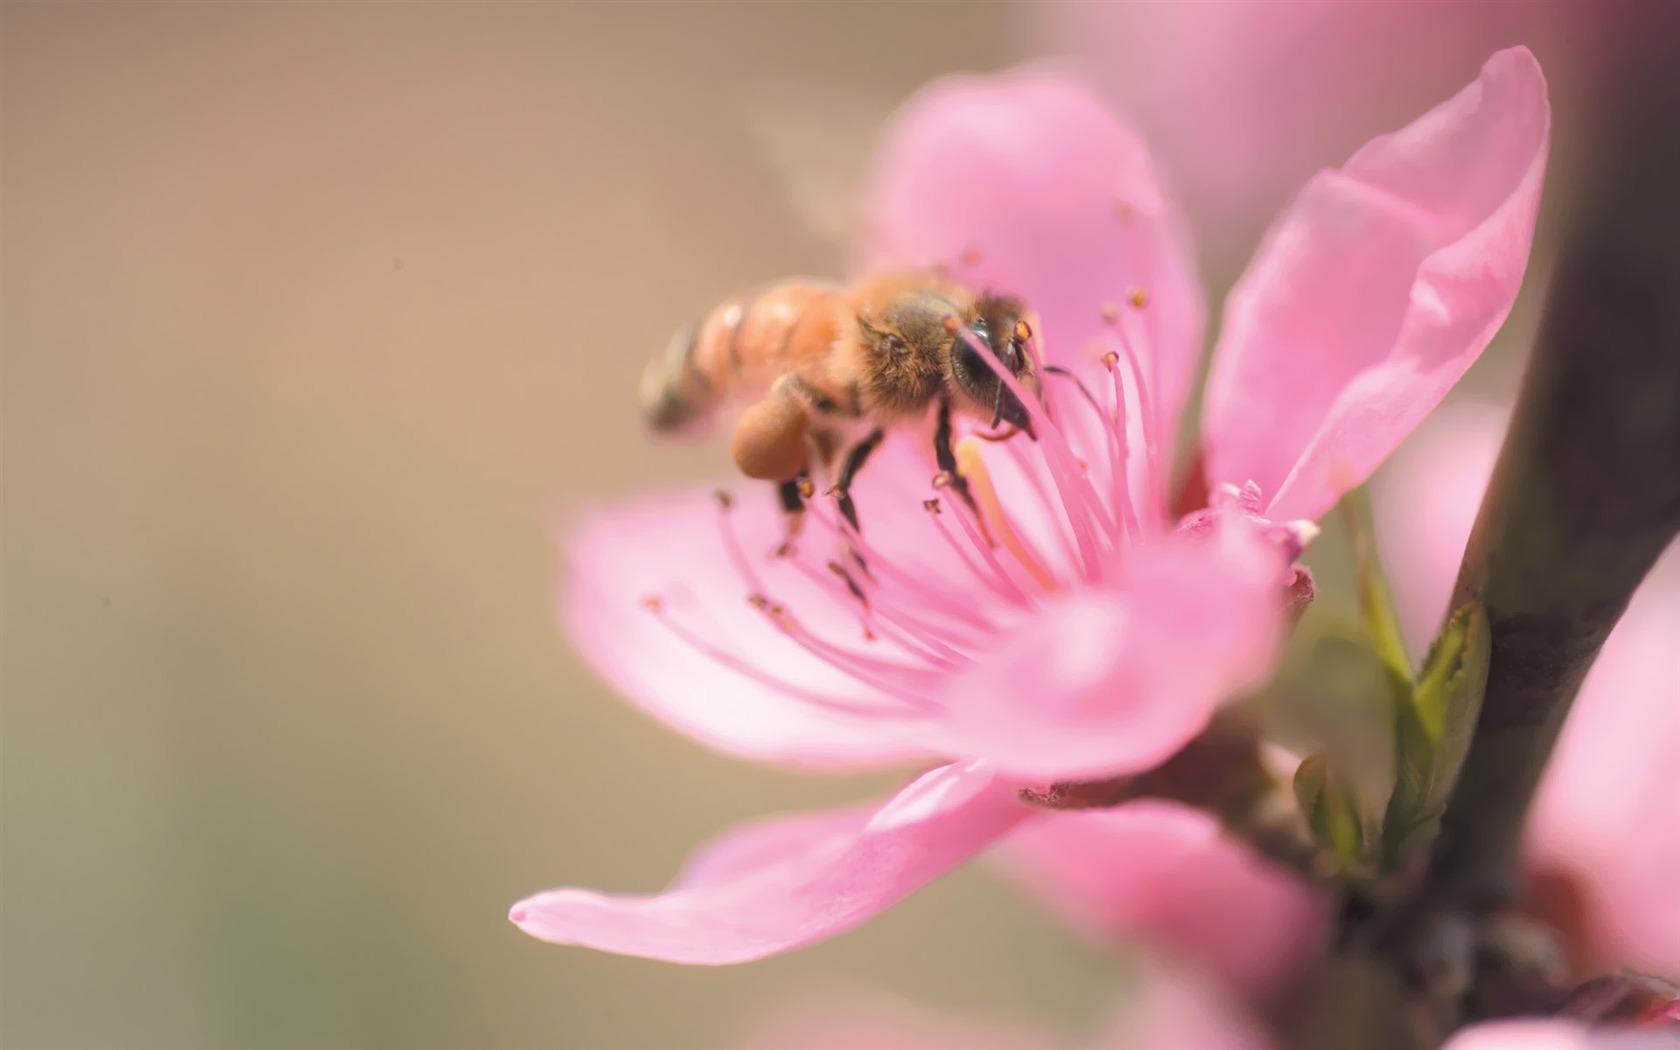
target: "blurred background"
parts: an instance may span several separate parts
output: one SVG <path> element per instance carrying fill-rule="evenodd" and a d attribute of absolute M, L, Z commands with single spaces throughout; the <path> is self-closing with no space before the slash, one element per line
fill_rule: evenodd
<path fill-rule="evenodd" d="M 938 1007 L 1080 1027 L 1105 1009 L 1111 965 L 1048 926 L 978 867 L 967 868 L 847 937 L 775 961 L 723 970 L 678 967 L 541 945 L 505 922 L 512 901 L 549 884 L 657 890 L 696 843 L 751 816 L 877 794 L 893 781 L 799 778 L 716 757 L 643 719 L 591 676 L 553 626 L 558 532 L 572 509 L 651 485 L 721 472 L 721 450 L 654 445 L 635 412 L 635 377 L 672 330 L 737 288 L 782 274 L 839 270 L 843 206 L 881 121 L 914 87 L 948 70 L 991 70 L 1052 46 L 1079 6 L 915 5 L 5 3 L 3 16 L 4 674 L 0 1041 L 14 1047 L 697 1047 L 723 1045 L 748 1017 L 796 989 L 835 983 L 881 985 Z M 1496 42 L 1467 33 L 1460 49 L 1408 56 L 1417 80 L 1374 95 L 1380 112 L 1302 153 L 1292 182 L 1464 85 Z M 1240 265 L 1278 192 L 1201 235 L 1217 289 Z M 1507 389 L 1514 355 L 1478 370 L 1484 388 Z"/>

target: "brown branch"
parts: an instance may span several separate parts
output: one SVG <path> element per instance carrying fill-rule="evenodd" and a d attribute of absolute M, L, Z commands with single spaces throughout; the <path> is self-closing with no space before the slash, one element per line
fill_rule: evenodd
<path fill-rule="evenodd" d="M 1680 527 L 1680 194 L 1680 56 L 1675 55 L 1680 28 L 1672 6 L 1637 33 L 1626 34 L 1591 117 L 1595 140 L 1549 293 L 1540 335 L 1513 422 L 1467 550 L 1453 606 L 1475 598 L 1486 605 L 1493 648 L 1487 692 L 1460 782 L 1443 819 L 1441 838 L 1419 895 L 1432 905 L 1477 905 L 1505 893 L 1525 810 L 1583 678 L 1637 586 Z"/>

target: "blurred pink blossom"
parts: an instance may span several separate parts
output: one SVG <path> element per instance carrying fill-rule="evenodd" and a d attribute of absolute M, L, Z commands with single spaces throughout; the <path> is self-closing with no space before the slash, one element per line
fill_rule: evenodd
<path fill-rule="evenodd" d="M 1323 947 L 1328 930 L 1326 905 L 1302 880 L 1260 859 L 1244 844 L 1223 835 L 1213 815 L 1173 803 L 1140 800 L 1114 809 L 1062 812 L 1023 826 L 998 852 L 1001 865 L 1072 930 L 1103 943 L 1137 941 L 1193 966 L 1250 996 L 1266 997 L 1278 992 Z"/>
<path fill-rule="evenodd" d="M 1217 247 L 1247 246 L 1276 208 L 1310 173 L 1349 154 L 1376 126 L 1392 126 L 1453 89 L 1483 57 L 1499 49 L 1523 43 L 1540 53 L 1555 84 L 1560 61 L 1574 58 L 1588 23 L 1604 19 L 1604 5 L 1548 0 L 1424 4 L 1405 0 L 1127 0 L 1123 3 L 1095 3 L 1088 0 L 1046 0 L 1020 10 L 1021 30 L 1032 46 L 1081 59 L 1119 106 L 1132 113 Z"/>
<path fill-rule="evenodd" d="M 1528 822 L 1525 853 L 1531 873 L 1564 876 L 1580 896 L 1586 952 L 1600 964 L 1631 967 L 1680 979 L 1680 768 L 1680 567 L 1680 545 L 1670 549 L 1637 592 L 1585 680 L 1541 784 Z M 1425 640 L 1438 628 L 1505 428 L 1503 409 L 1466 401 L 1447 406 L 1402 449 L 1377 489 L 1378 537 L 1410 639 Z"/>
<path fill-rule="evenodd" d="M 1125 1002 L 1097 1033 L 1072 1042 L 1019 1027 L 946 1016 L 880 994 L 832 992 L 791 1001 L 757 1023 L 742 1042 L 746 1050 L 1048 1050 L 1076 1047 L 1085 1050 L 1265 1050 L 1273 1044 L 1264 1027 L 1227 999 L 1219 989 L 1196 976 L 1156 960 L 1142 959 L 1133 973 Z"/>
<path fill-rule="evenodd" d="M 1655 1029 L 1591 1027 L 1572 1020 L 1523 1018 L 1485 1023 L 1469 1027 L 1447 1041 L 1441 1050 L 1680 1050 L 1680 1034 L 1672 1030 Z"/>
<path fill-rule="evenodd" d="M 1282 217 L 1228 304 L 1202 428 L 1217 527 L 1175 530 L 1167 515 L 1164 476 L 1202 341 L 1203 304 L 1182 222 L 1139 141 L 1078 79 L 1041 69 L 939 82 L 910 101 L 889 130 L 867 196 L 858 271 L 940 265 L 968 284 L 1018 293 L 1039 313 L 1040 357 L 1075 377 L 1048 375 L 1045 405 L 1027 396 L 1038 440 L 958 444 L 981 516 L 934 488 L 924 439 L 896 434 L 854 487 L 866 530 L 857 536 L 821 504 L 796 552 L 773 558 L 783 526 L 769 499 L 736 506 L 697 493 L 668 495 L 600 514 L 574 536 L 562 615 L 582 652 L 647 711 L 718 748 L 775 762 L 854 768 L 921 758 L 946 762 L 879 807 L 759 822 L 714 844 L 666 894 L 626 898 L 562 888 L 520 902 L 511 919 L 540 938 L 686 962 L 741 962 L 845 931 L 1037 814 L 1014 801 L 1018 786 L 1143 771 L 1197 734 L 1220 705 L 1265 679 L 1282 633 L 1281 602 L 1304 531 L 1269 522 L 1316 518 L 1367 476 L 1471 363 L 1509 311 L 1527 261 L 1550 129 L 1544 82 L 1532 56 L 1520 49 L 1494 55 L 1475 82 L 1401 131 L 1372 140 L 1340 170 L 1317 175 Z M 850 546 L 868 561 L 868 577 L 831 572 L 830 553 Z"/>

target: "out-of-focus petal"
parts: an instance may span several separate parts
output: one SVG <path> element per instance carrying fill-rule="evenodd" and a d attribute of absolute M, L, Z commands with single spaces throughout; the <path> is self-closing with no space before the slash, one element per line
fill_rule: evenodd
<path fill-rule="evenodd" d="M 1269 996 L 1290 980 L 1296 967 L 1321 948 L 1326 928 L 1324 905 L 1303 881 L 1259 859 L 1248 848 L 1223 836 L 1216 819 L 1207 813 L 1167 802 L 1137 801 L 1114 809 L 1056 813 L 1023 826 L 999 849 L 998 859 L 1047 909 L 1080 935 L 1107 942 L 1135 939 L 1190 964 L 1251 995 Z"/>
<path fill-rule="evenodd" d="M 1157 962 L 1145 964 L 1137 993 L 1106 1036 L 1094 1045 L 1110 1050 L 1263 1050 L 1274 1044 L 1260 1023 L 1224 996 L 1222 990 L 1191 973 Z"/>
<path fill-rule="evenodd" d="M 1450 400 L 1428 418 L 1400 448 L 1378 477 L 1373 493 L 1376 538 L 1407 641 L 1415 654 L 1422 654 L 1444 621 L 1448 599 L 1508 422 L 1508 411 L 1491 403 L 1471 400 Z"/>
<path fill-rule="evenodd" d="M 743 756 L 816 767 L 879 765 L 918 755 L 916 720 L 866 687 L 794 645 L 745 600 L 753 588 L 736 568 L 721 537 L 719 505 L 710 494 L 689 491 L 598 512 L 573 532 L 568 541 L 569 573 L 561 592 L 561 612 L 568 635 L 601 674 L 646 711 L 706 744 Z M 753 492 L 730 512 L 744 556 L 775 582 L 777 599 L 798 612 L 829 609 L 834 604 L 806 580 L 766 556 L 782 540 L 782 527 L 770 491 Z M 683 638 L 678 629 L 740 657 L 760 674 L 732 669 Z M 661 603 L 657 615 L 643 604 L 651 596 Z M 837 628 L 856 632 L 855 621 Z"/>
<path fill-rule="evenodd" d="M 1130 550 L 1125 571 L 1114 587 L 1072 593 L 1053 600 L 1002 642 L 999 651 L 954 679 L 947 692 L 941 742 L 951 753 L 985 755 L 1008 772 L 1034 782 L 1100 776 L 1143 770 L 1167 758 L 1198 732 L 1220 705 L 1263 681 L 1272 668 L 1281 631 L 1284 576 L 1278 551 L 1246 528 L 1233 526 L 1206 537 L 1181 536 Z"/>
<path fill-rule="evenodd" d="M 1441 1050 L 1680 1050 L 1680 1036 L 1672 1031 L 1604 1028 L 1590 1028 L 1577 1022 L 1567 1020 L 1534 1018 L 1497 1021 L 1474 1025 L 1459 1032 L 1445 1043 Z"/>
<path fill-rule="evenodd" d="M 756 1022 L 737 1044 L 745 1050 L 1049 1050 L 1053 1043 L 1043 1035 L 1021 1029 L 982 1023 L 972 1018 L 948 1016 L 881 993 L 840 990 L 808 994 L 786 1003 Z"/>
<path fill-rule="evenodd" d="M 1510 311 L 1527 263 L 1544 172 L 1551 120 L 1544 80 L 1531 53 L 1519 47 L 1495 54 L 1472 85 L 1399 132 L 1372 140 L 1339 169 L 1316 175 L 1269 233 L 1256 258 L 1231 294 L 1209 383 L 1203 431 L 1212 481 L 1258 482 L 1271 501 L 1267 513 L 1273 519 L 1316 518 L 1370 473 L 1441 398 L 1483 349 Z"/>
<path fill-rule="evenodd" d="M 543 940 L 668 961 L 698 964 L 740 963 L 794 949 L 845 932 L 973 856 L 1031 813 L 984 763 L 943 766 L 920 777 L 884 805 L 769 819 L 735 830 L 702 850 L 667 892 L 651 896 L 610 896 L 583 889 L 563 888 L 537 894 L 513 906 L 509 918 L 524 931 Z"/>
<path fill-rule="evenodd" d="M 1047 53 L 1076 55 L 1136 123 L 1184 194 L 1204 249 L 1217 265 L 1240 251 L 1248 251 L 1268 220 L 1312 172 L 1348 156 L 1377 128 L 1398 126 L 1462 84 L 1465 72 L 1500 47 L 1523 41 L 1546 56 L 1555 81 L 1554 61 L 1574 62 L 1581 32 L 1565 46 L 1549 46 L 1576 16 L 1597 28 L 1609 15 L 1603 6 L 1542 3 L 1344 3 L 1321 0 L 1129 0 L 1123 3 L 1094 3 L 1089 0 L 1045 0 L 1017 9 L 1021 32 Z M 1407 55 L 1406 61 L 1372 61 L 1372 55 Z"/>
<path fill-rule="evenodd" d="M 1120 306 L 1121 326 L 1145 361 L 1158 407 L 1158 432 L 1170 440 L 1201 350 L 1205 305 L 1184 224 L 1140 140 L 1107 108 L 1087 81 L 1051 68 L 1030 66 L 998 77 L 949 77 L 922 90 L 903 107 L 890 125 L 865 192 L 862 234 L 854 260 L 859 271 L 941 264 L 966 284 L 1018 294 L 1041 316 L 1043 354 L 1050 360 L 1103 380 L 1092 362 L 1096 351 L 1109 349 L 1117 329 L 1103 320 L 1105 303 Z M 1139 309 L 1128 304 L 1130 290 L 1144 288 L 1148 304 Z"/>
<path fill-rule="evenodd" d="M 1680 980 L 1680 754 L 1680 546 L 1673 546 L 1639 589 L 1587 677 L 1567 721 L 1530 813 L 1526 851 L 1530 868 L 1567 872 L 1584 894 L 1590 952 L 1608 965 L 1627 966 Z"/>

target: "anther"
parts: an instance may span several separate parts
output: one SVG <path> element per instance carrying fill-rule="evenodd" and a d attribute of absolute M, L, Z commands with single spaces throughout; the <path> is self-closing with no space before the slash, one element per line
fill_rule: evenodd
<path fill-rule="evenodd" d="M 1129 223 L 1136 219 L 1137 213 L 1135 206 L 1128 201 L 1122 199 L 1116 202 L 1115 209 L 1115 216 L 1123 222 Z"/>
<path fill-rule="evenodd" d="M 763 595 L 758 593 L 754 593 L 747 596 L 747 602 L 754 607 L 762 611 L 766 610 L 770 604 L 768 599 Z"/>
<path fill-rule="evenodd" d="M 723 510 L 728 510 L 732 509 L 734 502 L 732 494 L 725 490 L 720 489 L 714 491 L 713 496 L 716 501 Z"/>
<path fill-rule="evenodd" d="M 1106 301 L 1101 305 L 1100 312 L 1101 319 L 1105 324 L 1112 325 L 1118 321 L 1119 315 L 1119 308 L 1117 304 L 1111 301 Z"/>
<path fill-rule="evenodd" d="M 972 267 L 978 265 L 982 258 L 982 254 L 979 249 L 971 247 L 962 252 L 959 258 L 959 262 L 966 267 Z"/>
<path fill-rule="evenodd" d="M 809 479 L 801 478 L 797 484 L 797 490 L 801 498 L 808 500 L 813 496 L 815 491 L 813 483 Z"/>
<path fill-rule="evenodd" d="M 1029 324 L 1023 320 L 1017 320 L 1014 329 L 1014 335 L 1018 338 L 1024 340 L 1032 338 L 1033 332 Z"/>
<path fill-rule="evenodd" d="M 923 501 L 922 504 L 925 510 L 932 514 L 937 514 L 941 513 L 941 509 L 940 500 L 936 498 L 931 498 Z"/>
<path fill-rule="evenodd" d="M 1135 308 L 1141 309 L 1148 305 L 1149 297 L 1147 290 L 1141 287 L 1134 287 L 1129 290 L 1127 297 L 1130 304 Z"/>
<path fill-rule="evenodd" d="M 942 321 L 942 326 L 946 331 L 954 334 L 964 327 L 959 317 L 953 314 L 947 314 Z"/>
<path fill-rule="evenodd" d="M 796 546 L 791 542 L 783 542 L 773 552 L 775 557 L 786 559 L 794 557 L 797 552 Z"/>
<path fill-rule="evenodd" d="M 952 476 L 949 472 L 941 471 L 934 476 L 932 480 L 932 486 L 936 489 L 945 488 L 951 486 L 954 480 Z"/>
<path fill-rule="evenodd" d="M 663 610 L 663 601 L 658 595 L 651 595 L 644 597 L 641 601 L 642 606 L 652 612 L 659 612 Z"/>
<path fill-rule="evenodd" d="M 1119 364 L 1119 355 L 1113 351 L 1108 351 L 1102 355 L 1101 361 L 1105 368 L 1114 369 Z"/>

